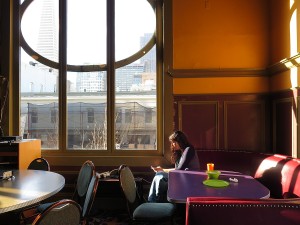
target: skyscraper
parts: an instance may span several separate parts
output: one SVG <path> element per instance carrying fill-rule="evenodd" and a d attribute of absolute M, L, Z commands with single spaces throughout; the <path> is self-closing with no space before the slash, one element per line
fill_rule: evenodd
<path fill-rule="evenodd" d="M 150 51 L 141 58 L 141 63 L 144 64 L 144 72 L 149 73 L 156 73 L 156 46 L 154 46 Z M 144 36 L 140 37 L 140 46 L 143 47 L 148 43 L 151 38 L 153 34 L 151 33 L 145 33 Z"/>
<path fill-rule="evenodd" d="M 57 15 L 58 7 L 56 6 L 57 2 L 58 1 L 48 0 L 43 0 L 41 15 L 40 20 L 40 24 L 38 37 L 37 48 L 37 52 L 44 57 L 53 61 L 58 62 L 58 32 Z"/>

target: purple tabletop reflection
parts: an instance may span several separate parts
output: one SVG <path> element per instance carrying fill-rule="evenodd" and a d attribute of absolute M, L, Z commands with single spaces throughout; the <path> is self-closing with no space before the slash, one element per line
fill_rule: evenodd
<path fill-rule="evenodd" d="M 207 175 L 205 171 L 202 172 L 198 171 L 192 171 L 174 170 L 169 172 L 169 177 L 168 200 L 171 202 L 182 203 L 186 202 L 187 197 L 225 197 L 253 199 L 269 198 L 270 194 L 269 190 L 251 176 L 241 174 L 228 171 L 221 171 L 221 175 L 219 176 L 219 180 L 224 180 L 230 183 L 227 187 L 210 187 L 203 184 L 203 181 L 207 179 Z M 236 178 L 239 182 L 231 182 L 228 178 Z"/>

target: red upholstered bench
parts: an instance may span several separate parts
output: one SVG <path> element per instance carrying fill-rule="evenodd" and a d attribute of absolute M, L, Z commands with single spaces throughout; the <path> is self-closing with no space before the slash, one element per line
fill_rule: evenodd
<path fill-rule="evenodd" d="M 293 164 L 289 164 L 291 157 L 276 154 L 265 158 L 258 167 L 254 177 L 270 190 L 270 197 L 273 198 L 283 198 L 283 189 L 287 189 L 284 187 L 289 185 L 288 184 L 285 175 L 287 175 L 288 174 L 282 172 L 285 170 L 286 171 L 292 172 L 295 168 Z M 281 181 L 286 180 L 285 183 Z"/>
<path fill-rule="evenodd" d="M 205 225 L 211 224 L 250 225 L 263 225 L 267 224 L 278 225 L 300 225 L 300 159 L 293 158 L 289 156 L 274 154 L 266 154 L 253 152 L 237 151 L 207 150 L 198 150 L 197 152 L 202 170 L 206 170 L 206 163 L 213 162 L 216 168 L 222 170 L 231 170 L 252 176 L 266 186 L 270 191 L 271 198 L 267 199 L 244 199 L 216 198 L 190 197 L 187 199 L 186 210 L 186 225 L 194 225 L 198 224 Z"/>
<path fill-rule="evenodd" d="M 283 166 L 281 174 L 282 176 L 281 180 L 282 188 L 282 194 L 283 198 L 296 198 L 300 197 L 300 160 L 298 159 L 291 159 Z"/>
<path fill-rule="evenodd" d="M 273 225 L 300 225 L 300 199 L 261 199 L 257 200 L 241 199 L 232 199 L 191 197 L 187 199 L 186 210 L 186 225 L 195 225 L 199 224 L 204 225 L 219 224 L 242 225 L 264 225 L 268 224 Z"/>

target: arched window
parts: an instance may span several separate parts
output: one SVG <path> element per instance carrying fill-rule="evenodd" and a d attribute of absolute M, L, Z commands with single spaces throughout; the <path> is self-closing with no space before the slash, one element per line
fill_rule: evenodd
<path fill-rule="evenodd" d="M 21 121 L 20 130 L 33 138 L 42 139 L 42 150 L 58 150 L 62 151 L 81 150 L 106 151 L 118 152 L 125 150 L 131 154 L 144 150 L 158 152 L 156 142 L 161 122 L 159 99 L 161 94 L 162 70 L 161 54 L 162 50 L 162 4 L 160 0 L 25 0 L 20 3 L 21 21 L 21 90 L 20 97 Z M 29 106 L 38 109 L 40 118 L 46 117 L 51 118 L 54 110 L 59 118 L 50 121 L 41 120 L 33 125 L 32 120 L 28 119 Z M 44 88 L 37 90 L 33 89 L 31 84 L 38 84 Z M 137 137 L 147 137 L 146 145 Z M 128 116 L 130 111 L 130 121 Z"/>

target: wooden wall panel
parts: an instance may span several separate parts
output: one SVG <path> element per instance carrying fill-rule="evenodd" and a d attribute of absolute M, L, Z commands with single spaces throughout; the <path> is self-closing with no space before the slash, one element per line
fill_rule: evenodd
<path fill-rule="evenodd" d="M 224 132 L 225 138 L 225 149 L 240 149 L 253 151 L 260 150 L 264 149 L 265 143 L 264 144 L 265 136 L 265 125 L 264 121 L 265 109 L 263 102 L 253 102 L 231 101 L 226 101 L 224 104 L 224 122 L 225 128 Z"/>
<path fill-rule="evenodd" d="M 214 149 L 218 148 L 218 102 L 192 101 L 183 101 L 178 103 L 179 115 L 180 120 L 179 123 L 179 129 L 186 133 L 190 141 L 194 146 L 195 148 L 202 149 Z"/>
<path fill-rule="evenodd" d="M 291 155 L 292 157 L 293 149 L 293 141 L 296 141 L 296 139 L 293 139 L 293 135 L 295 135 L 296 131 L 296 127 L 293 127 L 293 124 L 296 124 L 296 110 L 294 106 L 293 98 L 286 98 L 284 99 L 278 99 L 273 101 L 273 142 L 274 151 L 281 154 Z"/>
<path fill-rule="evenodd" d="M 270 100 L 268 95 L 263 95 L 245 94 L 241 95 L 237 94 L 217 94 L 213 95 L 178 95 L 174 96 L 174 129 L 179 129 L 187 134 L 192 144 L 198 149 L 214 149 L 233 150 L 235 149 L 262 152 L 274 152 L 271 146 L 270 133 L 270 116 L 271 112 L 270 107 Z"/>

